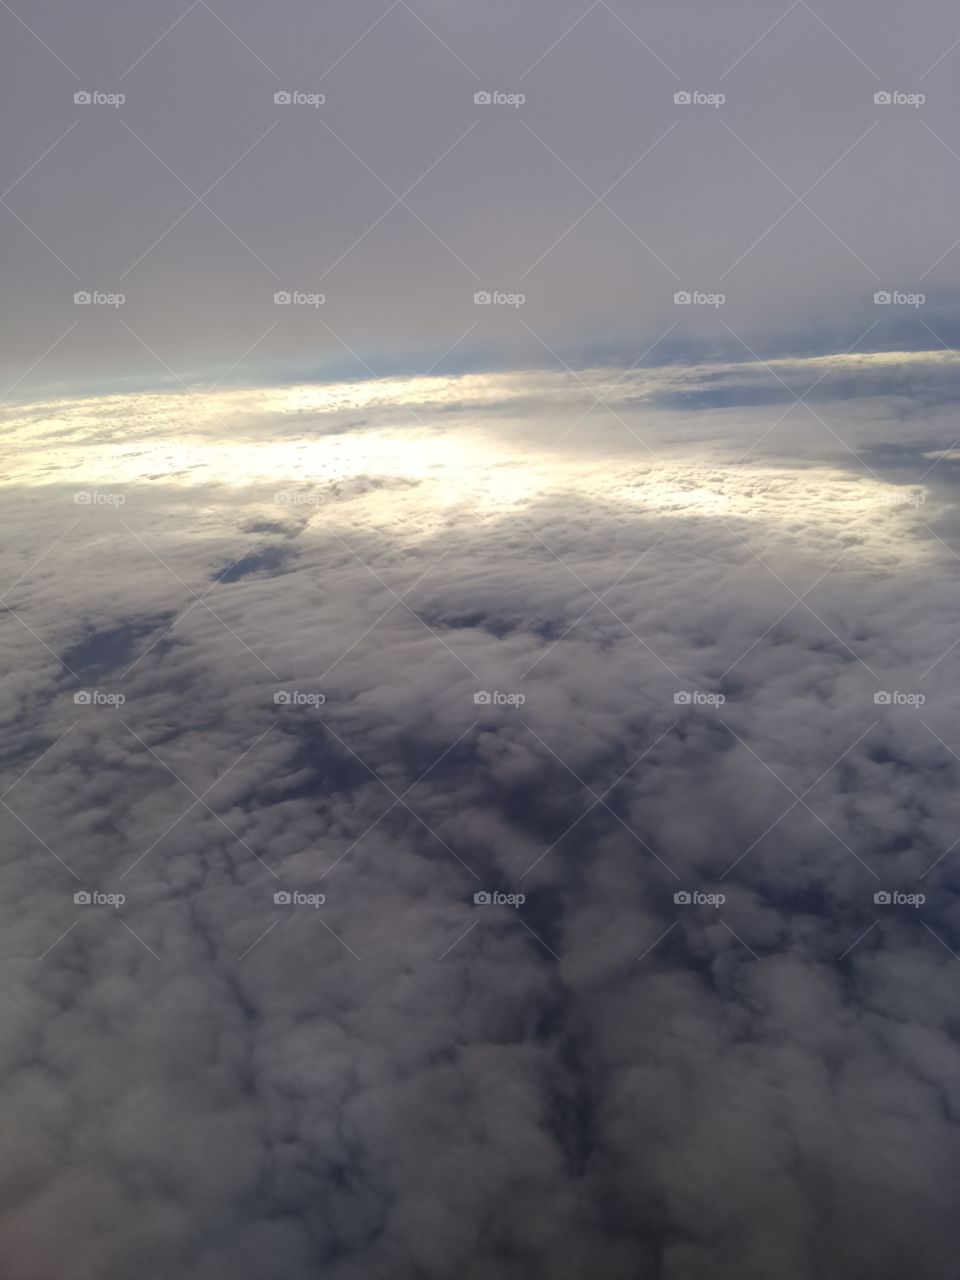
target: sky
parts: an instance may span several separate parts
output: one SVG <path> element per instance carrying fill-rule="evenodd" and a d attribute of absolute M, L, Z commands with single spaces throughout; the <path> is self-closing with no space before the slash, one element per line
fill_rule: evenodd
<path fill-rule="evenodd" d="M 960 1103 L 958 862 L 960 458 L 956 300 L 960 18 L 949 4 L 667 3 L 417 0 L 259 6 L 243 1 L 1 3 L 5 280 L 0 388 L 0 723 L 0 1272 L 10 1280 L 260 1280 L 583 1280 L 956 1280 Z"/>

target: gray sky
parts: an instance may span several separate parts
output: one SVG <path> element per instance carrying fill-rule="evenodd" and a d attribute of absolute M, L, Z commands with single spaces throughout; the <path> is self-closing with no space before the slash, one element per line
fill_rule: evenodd
<path fill-rule="evenodd" d="M 956 135 L 960 30 L 953 5 L 926 0 L 920 9 L 887 3 L 794 4 L 621 3 L 531 0 L 528 4 L 369 0 L 327 7 L 287 0 L 268 8 L 242 0 L 176 5 L 91 3 L 71 7 L 36 0 L 0 11 L 4 50 L 5 200 L 0 226 L 7 269 L 3 374 L 21 397 L 32 389 L 277 380 L 322 372 L 342 376 L 426 369 L 448 352 L 443 368 L 633 362 L 715 351 L 746 358 L 743 342 L 765 354 L 815 350 L 933 348 L 952 341 L 959 253 L 953 214 L 960 191 L 960 140 Z M 873 306 L 879 289 L 926 294 L 924 306 Z M 324 307 L 274 307 L 280 290 L 325 294 Z M 123 307 L 72 305 L 78 290 L 125 294 Z M 522 307 L 473 305 L 480 290 L 526 295 Z M 677 291 L 725 295 L 723 307 L 674 305 Z M 273 104 L 277 91 L 326 95 L 323 106 Z M 126 95 L 123 105 L 73 104 L 76 91 Z M 922 106 L 873 103 L 877 92 L 925 95 Z M 473 103 L 483 91 L 526 96 L 522 106 Z M 674 104 L 677 92 L 725 95 L 722 105 Z"/>

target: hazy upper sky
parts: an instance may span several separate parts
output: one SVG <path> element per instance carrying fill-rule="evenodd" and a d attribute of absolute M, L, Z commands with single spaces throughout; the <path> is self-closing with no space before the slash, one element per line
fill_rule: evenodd
<path fill-rule="evenodd" d="M 4 376 L 22 395 L 51 385 L 108 388 L 119 378 L 150 384 L 426 370 L 456 342 L 443 368 L 624 361 L 708 351 L 745 358 L 744 342 L 763 353 L 939 346 L 952 340 L 960 256 L 955 211 L 960 190 L 960 146 L 953 127 L 960 101 L 960 19 L 949 0 L 926 0 L 920 9 L 886 0 L 847 0 L 829 5 L 611 0 L 484 0 L 359 0 L 345 5 L 239 0 L 187 3 L 33 0 L 1 9 L 5 152 L 0 220 L 5 266 Z M 873 306 L 878 290 L 925 294 L 923 308 Z M 123 307 L 73 307 L 78 290 L 125 294 Z M 480 290 L 525 295 L 523 306 L 474 307 Z M 273 305 L 275 291 L 325 295 L 323 307 Z M 677 291 L 725 295 L 723 307 L 674 305 Z M 73 103 L 76 92 L 125 95 L 122 105 Z M 274 103 L 277 92 L 325 96 L 322 105 Z M 477 92 L 523 96 L 524 101 L 474 104 Z M 914 98 L 877 105 L 877 92 Z M 706 96 L 676 104 L 676 93 Z"/>

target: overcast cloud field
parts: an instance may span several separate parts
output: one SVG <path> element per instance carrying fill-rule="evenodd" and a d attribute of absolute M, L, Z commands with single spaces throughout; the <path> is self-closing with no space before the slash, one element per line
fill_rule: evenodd
<path fill-rule="evenodd" d="M 957 357 L 960 15 L 947 3 L 573 0 L 369 0 L 329 5 L 89 0 L 66 11 L 50 0 L 0 2 L 3 79 L 0 607 L 0 1272 L 6 1280 L 587 1280 L 957 1280 L 960 1093 L 960 595 L 960 361 Z"/>

